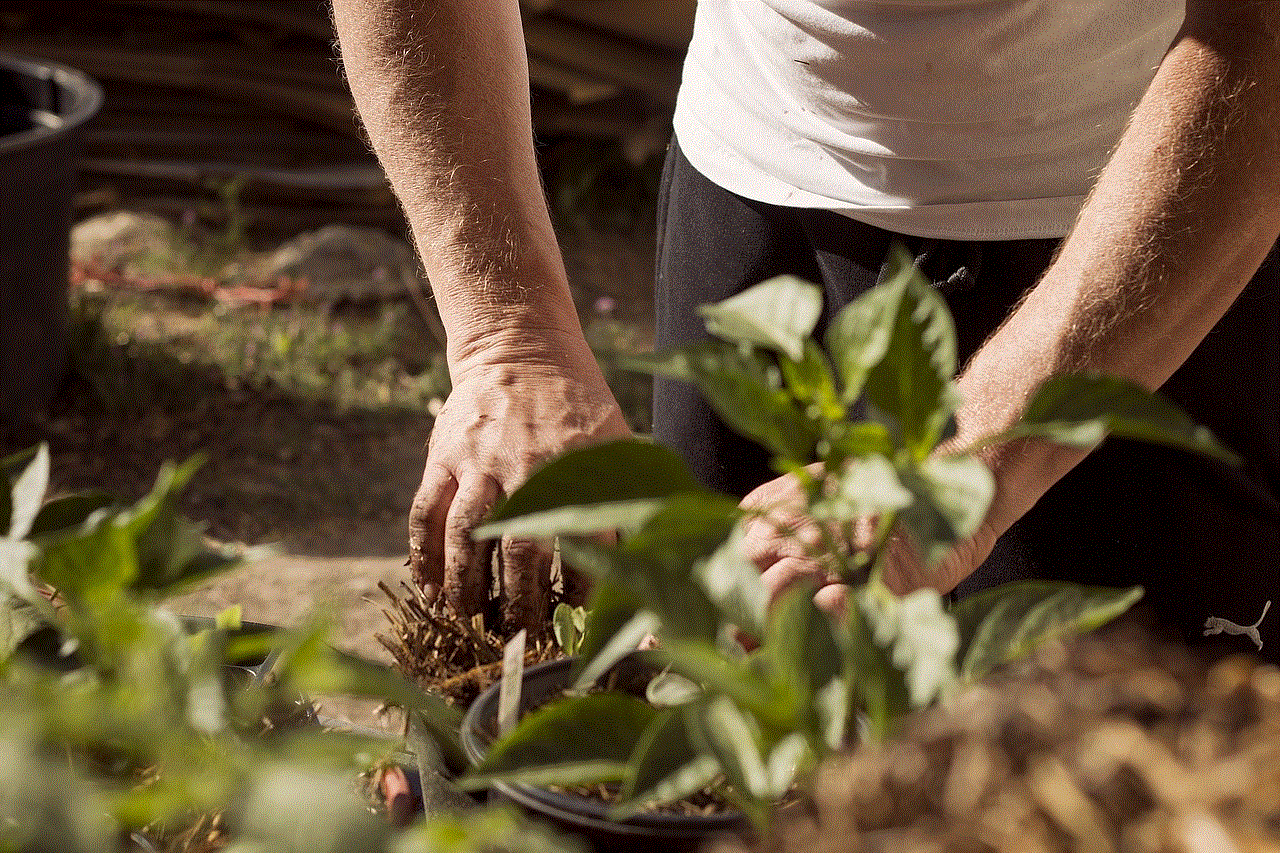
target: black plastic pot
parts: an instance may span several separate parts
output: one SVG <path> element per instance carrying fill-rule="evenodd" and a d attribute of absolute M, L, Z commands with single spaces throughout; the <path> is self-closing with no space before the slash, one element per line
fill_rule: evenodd
<path fill-rule="evenodd" d="M 62 377 L 66 360 L 67 292 L 71 208 L 84 125 L 101 108 L 102 89 L 83 73 L 55 64 L 0 53 L 0 427 L 19 428 L 33 423 L 52 397 Z"/>
<path fill-rule="evenodd" d="M 644 813 L 623 822 L 610 820 L 607 815 L 610 806 L 598 800 L 550 791 L 524 784 L 499 782 L 494 784 L 490 794 L 513 802 L 529 813 L 566 831 L 584 836 L 597 850 L 618 853 L 633 851 L 648 853 L 673 853 L 696 850 L 709 838 L 718 834 L 732 833 L 746 828 L 743 817 L 737 813 L 690 816 L 656 812 Z M 464 718 L 461 734 L 463 746 L 474 765 L 481 761 L 494 737 L 497 716 L 499 685 L 495 684 L 480 695 L 471 706 Z M 521 714 L 542 705 L 570 686 L 572 659 L 561 659 L 531 666 L 525 671 L 521 696 Z"/>

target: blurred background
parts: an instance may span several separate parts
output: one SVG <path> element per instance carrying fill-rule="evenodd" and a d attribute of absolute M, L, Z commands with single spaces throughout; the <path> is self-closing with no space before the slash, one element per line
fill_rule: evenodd
<path fill-rule="evenodd" d="M 280 553 L 176 604 L 184 612 L 212 612 L 240 600 L 246 619 L 287 623 L 317 601 L 335 609 L 349 648 L 378 657 L 372 634 L 382 626 L 376 582 L 403 578 L 408 506 L 418 480 L 431 419 L 449 390 L 439 322 L 407 239 L 404 221 L 353 115 L 324 2 L 207 2 L 203 0 L 76 1 L 0 4 L 0 51 L 64 64 L 94 77 L 104 91 L 103 107 L 84 128 L 72 212 L 65 327 L 68 356 L 46 406 L 27 406 L 0 427 L 0 452 L 43 440 L 51 443 L 57 489 L 102 488 L 126 498 L 145 493 L 163 462 L 205 453 L 208 460 L 186 497 L 185 510 L 219 540 L 279 544 Z M 651 346 L 651 265 L 655 192 L 685 45 L 692 25 L 694 0 L 543 0 L 524 4 L 536 138 L 546 187 L 583 323 L 634 429 L 648 429 L 648 383 L 612 369 L 615 354 Z"/>

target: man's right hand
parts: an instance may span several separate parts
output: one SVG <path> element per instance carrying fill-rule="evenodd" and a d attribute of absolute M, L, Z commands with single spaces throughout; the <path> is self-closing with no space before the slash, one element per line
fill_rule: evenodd
<path fill-rule="evenodd" d="M 524 341 L 454 367 L 454 387 L 437 418 L 431 434 L 423 480 L 414 500 L 410 518 L 410 557 L 413 579 L 432 596 L 441 593 L 458 614 L 473 615 L 485 605 L 489 589 L 488 548 L 472 539 L 472 531 L 487 515 L 496 501 L 519 487 L 535 469 L 567 449 L 631 435 L 620 410 L 584 342 L 566 334 L 563 341 L 548 340 L 540 330 Z M 551 555 L 531 541 L 503 541 L 502 548 L 501 608 L 507 628 L 535 628 L 545 623 Z"/>

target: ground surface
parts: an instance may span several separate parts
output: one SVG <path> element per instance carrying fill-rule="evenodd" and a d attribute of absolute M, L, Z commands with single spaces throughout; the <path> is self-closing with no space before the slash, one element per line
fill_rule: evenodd
<path fill-rule="evenodd" d="M 202 454 L 208 459 L 183 498 L 183 510 L 221 541 L 276 545 L 277 555 L 255 562 L 173 602 L 179 613 L 211 615 L 236 602 L 247 620 L 288 625 L 316 607 L 334 619 L 334 644 L 374 660 L 390 661 L 374 636 L 385 626 L 378 581 L 394 586 L 406 577 L 407 512 L 419 479 L 432 416 L 449 388 L 435 335 L 418 302 L 394 294 L 358 304 L 290 302 L 255 306 L 193 293 L 181 267 L 190 265 L 190 244 L 168 258 L 110 259 L 120 276 L 82 270 L 72 288 L 71 370 L 47 420 L 27 435 L 0 437 L 6 451 L 41 438 L 51 443 L 56 490 L 100 489 L 129 500 L 146 492 L 164 462 Z M 566 239 L 568 263 L 589 335 L 607 363 L 610 350 L 647 347 L 648 235 L 624 237 L 594 234 Z M 640 430 L 647 425 L 646 385 L 621 376 L 615 390 Z M 145 292 L 132 285 L 159 282 L 169 285 Z"/>

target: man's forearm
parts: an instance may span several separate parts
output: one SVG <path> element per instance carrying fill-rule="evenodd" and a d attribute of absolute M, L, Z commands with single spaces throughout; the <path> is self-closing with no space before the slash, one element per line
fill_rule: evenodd
<path fill-rule="evenodd" d="M 1280 50 L 1277 46 L 1277 3 L 1192 3 L 1184 30 L 1165 59 L 1054 264 L 1022 304 L 973 359 L 959 381 L 966 403 L 959 416 L 962 441 L 1004 429 L 1019 415 L 1033 389 L 1050 375 L 1091 370 L 1127 377 L 1154 389 L 1168 379 L 1225 313 L 1258 268 L 1280 232 Z M 1000 534 L 1085 455 L 1037 441 L 987 452 L 1000 488 L 988 523 Z"/>
<path fill-rule="evenodd" d="M 334 0 L 334 17 L 349 83 L 372 144 L 407 214 L 448 334 L 450 363 L 464 362 L 478 351 L 496 346 L 528 347 L 530 330 L 545 330 L 554 337 L 582 337 L 543 196 L 532 148 L 526 56 L 516 0 Z"/>

